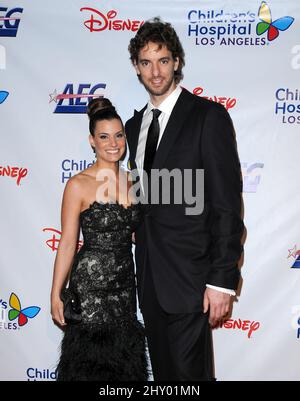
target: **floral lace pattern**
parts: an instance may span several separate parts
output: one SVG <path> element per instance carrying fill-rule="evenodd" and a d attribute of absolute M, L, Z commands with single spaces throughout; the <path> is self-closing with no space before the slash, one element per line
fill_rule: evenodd
<path fill-rule="evenodd" d="M 80 223 L 84 240 L 84 244 L 76 256 L 73 264 L 70 281 L 70 286 L 78 293 L 81 305 L 82 315 L 82 323 L 114 323 L 134 319 L 136 315 L 136 289 L 132 251 L 132 233 L 140 222 L 141 214 L 140 205 L 134 204 L 127 207 L 117 203 L 102 203 L 96 201 L 80 214 Z"/>

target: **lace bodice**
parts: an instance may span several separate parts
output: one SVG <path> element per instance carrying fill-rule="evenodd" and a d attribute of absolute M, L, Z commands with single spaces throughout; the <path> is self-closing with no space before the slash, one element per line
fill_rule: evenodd
<path fill-rule="evenodd" d="M 78 293 L 82 308 L 83 322 L 99 323 L 119 319 L 126 319 L 135 314 L 136 310 L 135 280 L 132 250 L 132 233 L 140 222 L 141 216 L 140 204 L 132 204 L 126 208 L 120 204 L 95 202 L 80 214 L 80 224 L 83 234 L 84 244 L 76 256 L 72 270 L 70 284 Z"/>

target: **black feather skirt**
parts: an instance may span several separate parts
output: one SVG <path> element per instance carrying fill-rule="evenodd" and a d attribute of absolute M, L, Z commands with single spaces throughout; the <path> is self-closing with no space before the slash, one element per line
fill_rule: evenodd
<path fill-rule="evenodd" d="M 144 328 L 142 324 L 137 320 L 119 322 L 115 325 L 83 324 L 72 325 L 70 324 L 66 326 L 65 333 L 61 345 L 61 353 L 60 360 L 57 367 L 57 381 L 146 381 L 149 375 L 148 368 Z"/>

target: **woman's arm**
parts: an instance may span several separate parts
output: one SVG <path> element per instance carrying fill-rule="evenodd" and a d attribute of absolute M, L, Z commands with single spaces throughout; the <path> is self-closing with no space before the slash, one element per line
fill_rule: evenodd
<path fill-rule="evenodd" d="M 51 315 L 54 320 L 61 325 L 65 325 L 63 314 L 63 304 L 60 298 L 60 294 L 70 272 L 73 260 L 76 254 L 79 229 L 79 219 L 82 200 L 80 183 L 77 177 L 73 177 L 68 182 L 65 188 L 63 197 L 61 215 L 61 226 L 62 232 L 60 242 L 58 248 L 54 266 L 53 278 L 51 294 Z"/>

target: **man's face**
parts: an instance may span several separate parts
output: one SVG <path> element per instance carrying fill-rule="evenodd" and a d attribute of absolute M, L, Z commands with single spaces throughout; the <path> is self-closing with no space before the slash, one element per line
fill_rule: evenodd
<path fill-rule="evenodd" d="M 151 42 L 149 42 L 146 46 L 140 50 L 138 61 L 135 65 L 135 69 L 147 91 L 153 96 L 161 96 L 166 97 L 175 89 L 176 85 L 174 81 L 174 71 L 177 70 L 179 62 L 178 58 L 174 61 L 171 53 L 164 44 L 159 50 L 159 44 Z"/>

